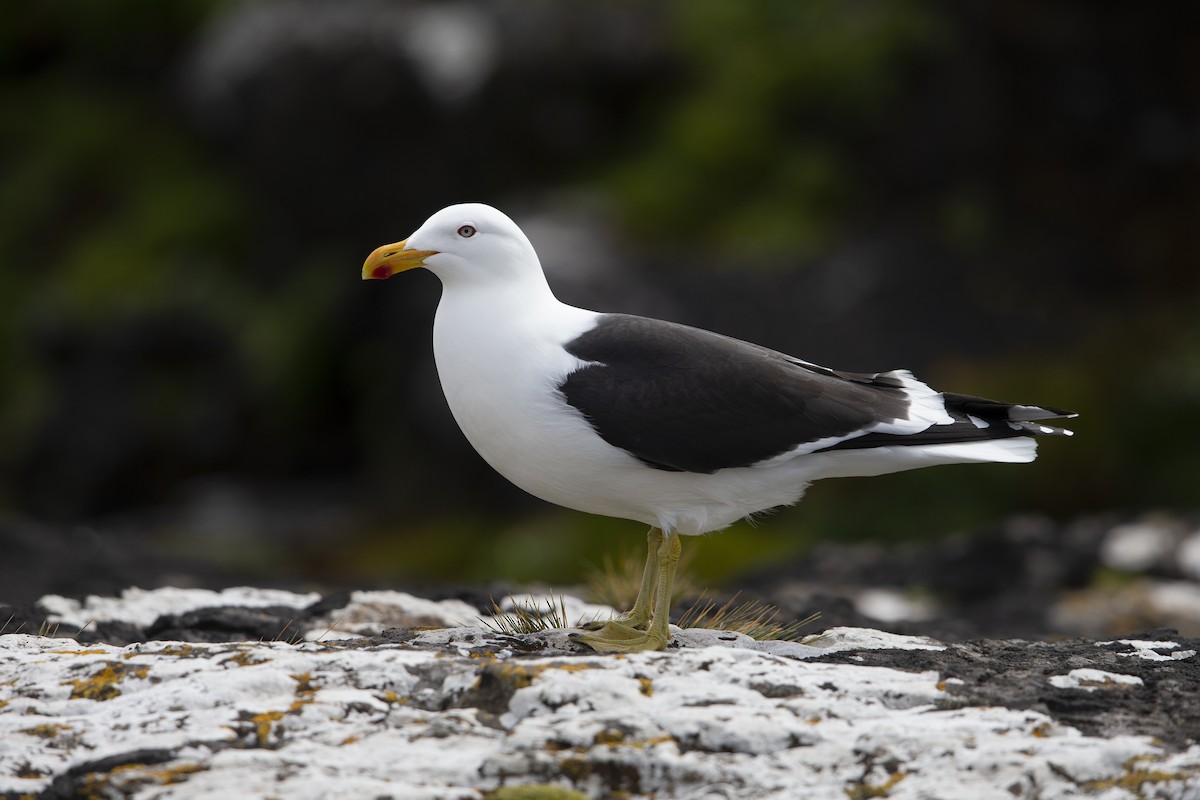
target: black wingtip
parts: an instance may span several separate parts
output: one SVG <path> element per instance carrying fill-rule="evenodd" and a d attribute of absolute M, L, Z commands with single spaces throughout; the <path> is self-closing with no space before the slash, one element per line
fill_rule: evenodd
<path fill-rule="evenodd" d="M 1019 404 L 996 401 L 974 396 L 945 392 L 942 395 L 946 404 L 947 411 L 962 413 L 978 416 L 984 419 L 1024 422 L 1051 419 L 1065 419 L 1078 417 L 1078 412 L 1052 407 L 1029 404 Z"/>
<path fill-rule="evenodd" d="M 1071 437 L 1075 435 L 1075 432 L 1071 430 L 1053 426 L 1044 425 L 1037 422 L 1026 422 L 1028 421 L 1014 422 L 1011 421 L 1007 424 L 1013 429 L 1036 436 L 1056 436 Z"/>
<path fill-rule="evenodd" d="M 1031 421 L 1049 419 L 1069 419 L 1079 417 L 1078 412 L 1051 407 L 1015 404 L 1010 407 L 1009 414 L 1009 419 L 1023 421 Z"/>

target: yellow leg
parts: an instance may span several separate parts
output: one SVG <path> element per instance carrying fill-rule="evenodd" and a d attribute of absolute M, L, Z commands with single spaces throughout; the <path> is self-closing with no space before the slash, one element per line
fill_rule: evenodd
<path fill-rule="evenodd" d="M 647 556 L 637 597 L 631 610 L 615 620 L 630 628 L 644 630 L 649 622 L 654 598 L 654 591 L 659 577 L 659 566 L 658 551 L 663 539 L 663 534 L 659 529 L 651 527 L 647 533 Z M 599 630 L 609 623 L 598 621 L 580 626 L 586 630 Z"/>
<path fill-rule="evenodd" d="M 647 534 L 647 556 L 639 591 L 632 609 L 621 621 L 633 628 L 644 629 L 651 620 L 654 589 L 659 580 L 660 568 L 658 552 L 665 536 L 658 528 L 650 528 Z"/>
<path fill-rule="evenodd" d="M 674 578 L 682 547 L 676 533 L 659 533 L 657 547 L 652 547 L 643 577 L 643 586 L 633 612 L 624 619 L 609 622 L 594 633 L 572 635 L 573 640 L 587 645 L 600 652 L 630 652 L 665 649 L 670 641 L 669 614 Z M 630 625 L 644 597 L 650 606 L 645 631 Z"/>

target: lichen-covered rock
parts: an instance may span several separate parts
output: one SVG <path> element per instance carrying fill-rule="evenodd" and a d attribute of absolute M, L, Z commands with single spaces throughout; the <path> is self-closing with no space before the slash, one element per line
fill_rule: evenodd
<path fill-rule="evenodd" d="M 720 631 L 680 630 L 668 652 L 604 656 L 577 648 L 561 629 L 517 636 L 469 626 L 324 641 L 302 641 L 309 628 L 290 641 L 94 644 L 23 634 L 0 635 L 0 796 L 94 796 L 474 799 L 512 797 L 792 798 L 924 798 L 1200 798 L 1200 749 L 1195 708 L 1200 688 L 1196 642 L 1155 637 L 1107 642 L 945 644 L 860 629 L 831 629 L 809 646 L 791 642 L 760 642 Z M 379 594 L 364 599 L 386 618 L 388 603 L 426 607 L 416 598 Z"/>
<path fill-rule="evenodd" d="M 214 621 L 293 615 L 293 636 L 244 642 L 148 640 L 122 646 L 18 633 L 0 637 L 0 797 L 129 796 L 133 798 L 382 798 L 439 800 L 623 798 L 899 798 L 1200 798 L 1200 643 L 1162 633 L 1137 639 L 951 643 L 856 628 L 833 628 L 807 643 L 763 642 L 725 631 L 676 630 L 671 650 L 624 656 L 602 656 L 573 644 L 564 629 L 519 635 L 468 624 L 476 610 L 456 601 L 432 602 L 401 593 L 352 593 L 338 600 L 241 588 L 217 593 L 173 590 L 129 591 L 117 599 L 42 600 L 60 626 L 117 625 L 143 639 L 157 631 L 200 640 Z M 565 599 L 570 618 L 603 610 Z"/>

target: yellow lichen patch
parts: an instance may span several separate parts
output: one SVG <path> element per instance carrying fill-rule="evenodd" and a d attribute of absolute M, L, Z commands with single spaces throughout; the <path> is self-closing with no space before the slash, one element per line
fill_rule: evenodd
<path fill-rule="evenodd" d="M 652 696 L 653 692 L 653 683 L 652 679 L 644 677 L 638 677 L 639 685 L 639 691 L 646 697 Z"/>
<path fill-rule="evenodd" d="M 106 701 L 119 696 L 121 692 L 117 685 L 127 677 L 146 678 L 149 672 L 149 666 L 132 667 L 118 662 L 107 662 L 103 668 L 88 678 L 66 681 L 61 685 L 70 685 L 74 687 L 69 699 L 85 699 L 97 701 Z"/>
<path fill-rule="evenodd" d="M 590 776 L 593 771 L 592 765 L 587 761 L 580 758 L 569 757 L 562 759 L 559 763 L 559 768 L 561 772 L 573 782 L 577 784 L 584 781 Z"/>
<path fill-rule="evenodd" d="M 677 740 L 667 735 L 638 740 L 632 740 L 626 739 L 624 734 L 619 730 L 608 728 L 595 735 L 595 744 L 602 744 L 612 747 L 622 746 L 637 749 L 643 749 L 666 743 L 673 743 Z"/>
<path fill-rule="evenodd" d="M 312 674 L 307 672 L 305 673 L 293 674 L 289 676 L 297 682 L 296 693 L 296 698 L 289 708 L 289 713 L 298 713 L 302 707 L 313 702 L 319 687 L 312 685 Z"/>
<path fill-rule="evenodd" d="M 626 739 L 625 733 L 618 729 L 614 728 L 606 728 L 596 734 L 594 738 L 594 743 L 613 746 L 624 743 Z"/>
<path fill-rule="evenodd" d="M 1051 735 L 1053 725 L 1047 721 L 1040 723 L 1032 729 L 1031 734 L 1037 738 L 1045 738 Z"/>
<path fill-rule="evenodd" d="M 299 713 L 305 706 L 314 702 L 316 693 L 320 688 L 314 685 L 311 673 L 306 672 L 289 675 L 296 683 L 296 697 L 286 711 L 271 711 L 253 715 L 249 719 L 253 725 L 258 746 L 264 746 L 268 744 L 274 723 L 278 721 L 287 715 Z"/>
<path fill-rule="evenodd" d="M 484 794 L 485 800 L 587 800 L 587 795 L 572 789 L 544 784 L 531 784 L 518 786 L 504 786 Z"/>
<path fill-rule="evenodd" d="M 1136 769 L 1110 779 L 1090 781 L 1084 783 L 1080 786 L 1089 792 L 1094 791 L 1099 792 L 1114 788 L 1119 788 L 1138 797 L 1143 796 L 1143 785 L 1148 784 L 1154 784 L 1187 781 L 1191 776 L 1182 772 L 1167 772 L 1160 770 L 1152 770 Z"/>
<path fill-rule="evenodd" d="M 665 743 L 672 743 L 676 741 L 673 737 L 666 735 L 655 737 L 646 739 L 629 741 L 625 743 L 628 746 L 640 749 L 654 746 Z"/>
<path fill-rule="evenodd" d="M 548 668 L 544 666 L 534 667 L 527 667 L 522 665 L 504 664 L 498 668 L 498 675 L 518 689 L 530 686 L 533 680 Z"/>
<path fill-rule="evenodd" d="M 140 762 L 129 762 L 131 763 L 120 764 L 113 767 L 109 772 L 110 775 L 118 775 L 122 773 L 138 770 L 146 768 L 147 764 Z"/>
<path fill-rule="evenodd" d="M 10 701 L 6 700 L 0 700 L 0 709 L 2 709 L 8 705 Z"/>
<path fill-rule="evenodd" d="M 48 723 L 19 730 L 20 733 L 45 739 L 50 739 L 55 738 L 61 734 L 72 730 L 71 726 L 57 723 Z"/>
<path fill-rule="evenodd" d="M 345 746 L 353 744 L 359 741 L 361 737 L 354 735 L 349 735 L 340 742 L 338 746 Z"/>
<path fill-rule="evenodd" d="M 539 672 L 549 669 L 555 669 L 568 672 L 581 672 L 598 668 L 594 665 L 589 663 L 563 663 L 561 664 L 555 664 L 545 665 Z"/>
<path fill-rule="evenodd" d="M 48 651 L 53 654 L 74 655 L 86 655 L 103 654 L 107 652 L 103 649 L 98 649 L 76 650 L 65 649 L 61 650 Z"/>
<path fill-rule="evenodd" d="M 269 659 L 257 656 L 251 649 L 239 649 L 237 653 L 227 658 L 223 659 L 220 663 L 224 665 L 230 662 L 243 667 L 250 666 L 267 662 Z"/>
<path fill-rule="evenodd" d="M 1145 793 L 1143 788 L 1148 784 L 1156 784 L 1187 781 L 1196 777 L 1199 770 L 1192 768 L 1176 772 L 1168 772 L 1143 766 L 1141 762 L 1155 762 L 1161 760 L 1161 756 L 1154 754 L 1142 754 L 1125 761 L 1123 774 L 1109 779 L 1090 781 L 1080 784 L 1083 789 L 1100 792 L 1115 788 L 1121 789 L 1137 797 L 1142 797 Z"/>
<path fill-rule="evenodd" d="M 539 673 L 544 671 L 545 667 L 530 668 L 523 665 L 501 664 L 492 669 L 490 665 L 475 681 L 474 688 L 479 688 L 482 684 L 484 675 L 490 672 L 494 677 L 516 689 L 528 687 Z"/>
<path fill-rule="evenodd" d="M 394 690 L 386 690 L 383 695 L 382 700 L 389 704 L 398 704 L 402 705 L 410 702 L 411 698 L 398 695 Z"/>
<path fill-rule="evenodd" d="M 77 790 L 77 796 L 87 798 L 100 798 L 120 795 L 119 791 L 112 785 L 108 774 L 89 773 L 84 777 L 83 786 Z"/>
<path fill-rule="evenodd" d="M 187 776 L 207 769 L 204 765 L 193 762 L 180 764 L 172 767 L 152 768 L 149 764 L 138 762 L 116 765 L 106 773 L 97 773 L 88 775 L 85 780 L 84 791 L 78 796 L 85 797 L 132 796 L 137 790 L 151 783 L 163 786 L 184 782 Z"/>
<path fill-rule="evenodd" d="M 887 780 L 880 784 L 870 784 L 865 781 L 843 788 L 849 800 L 868 800 L 872 798 L 886 798 L 894 787 L 908 776 L 906 772 L 898 771 L 891 774 Z"/>
<path fill-rule="evenodd" d="M 313 685 L 311 672 L 304 672 L 306 673 L 291 674 L 290 677 L 297 682 L 296 692 L 297 696 L 309 697 L 310 698 L 315 695 L 319 688 Z"/>
<path fill-rule="evenodd" d="M 545 671 L 553 669 L 569 672 L 577 672 L 595 669 L 594 665 L 582 663 L 547 664 L 532 666 L 521 664 L 504 663 L 497 666 L 494 671 L 493 675 L 517 689 L 525 688 L 531 685 L 533 681 Z"/>
<path fill-rule="evenodd" d="M 254 724 L 257 741 L 260 746 L 265 746 L 268 742 L 273 724 L 282 718 L 286 712 L 278 711 L 265 712 L 252 716 L 250 721 Z"/>
<path fill-rule="evenodd" d="M 176 645 L 172 644 L 154 653 L 154 655 L 184 657 L 190 657 L 195 654 L 196 648 L 190 644 L 182 644 Z"/>
<path fill-rule="evenodd" d="M 1080 689 L 1086 687 L 1107 689 L 1132 690 L 1142 688 L 1142 684 L 1106 679 L 1100 680 L 1079 680 Z"/>
<path fill-rule="evenodd" d="M 205 770 L 205 766 L 198 763 L 187 763 L 169 768 L 147 772 L 146 776 L 161 785 L 168 785 L 183 782 L 187 776 Z"/>

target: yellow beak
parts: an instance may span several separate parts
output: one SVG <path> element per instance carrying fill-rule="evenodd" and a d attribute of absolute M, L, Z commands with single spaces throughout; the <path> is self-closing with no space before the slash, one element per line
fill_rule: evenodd
<path fill-rule="evenodd" d="M 406 249 L 407 239 L 393 244 L 383 245 L 372 252 L 365 261 L 362 270 L 362 279 L 385 279 L 400 272 L 425 266 L 424 259 L 437 253 L 438 251 Z"/>

